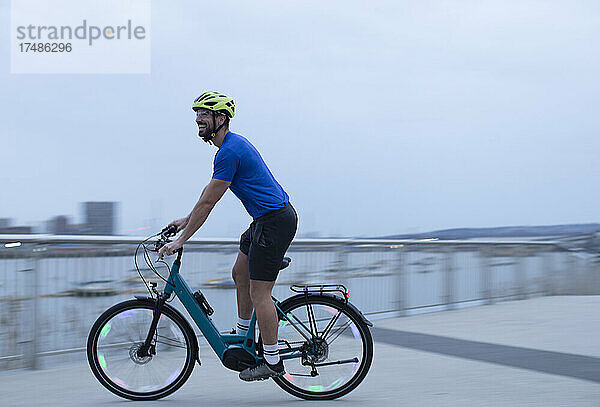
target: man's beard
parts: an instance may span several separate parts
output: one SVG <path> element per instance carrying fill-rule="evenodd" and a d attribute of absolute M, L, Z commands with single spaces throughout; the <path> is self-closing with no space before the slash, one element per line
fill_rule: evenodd
<path fill-rule="evenodd" d="M 208 144 L 212 140 L 211 136 L 213 132 L 212 126 L 209 123 L 203 133 L 199 128 L 198 132 L 198 136 L 203 139 L 203 141 L 207 142 Z M 201 134 L 205 133 L 204 134 L 204 135 Z"/>

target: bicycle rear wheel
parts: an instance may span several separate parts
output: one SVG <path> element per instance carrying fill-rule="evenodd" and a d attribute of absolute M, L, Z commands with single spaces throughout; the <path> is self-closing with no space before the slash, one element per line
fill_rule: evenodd
<path fill-rule="evenodd" d="M 88 336 L 87 349 L 88 362 L 92 371 L 101 384 L 116 395 L 133 400 L 154 400 L 167 396 L 183 385 L 192 372 L 197 356 L 196 342 L 193 331 L 185 319 L 175 311 L 165 306 L 162 309 L 155 336 L 152 342 L 154 349 L 154 355 L 140 357 L 137 351 L 146 339 L 153 317 L 153 302 L 138 300 L 130 300 L 118 304 L 105 311 L 94 324 Z"/>
<path fill-rule="evenodd" d="M 307 400 L 326 400 L 338 398 L 348 393 L 357 387 L 365 377 L 371 365 L 373 354 L 373 342 L 368 326 L 360 315 L 341 301 L 331 296 L 321 295 L 311 295 L 307 297 L 300 295 L 284 301 L 280 306 L 286 315 L 294 322 L 295 326 L 280 315 L 278 335 L 280 354 L 284 359 L 286 375 L 273 379 L 281 388 L 293 395 Z M 301 353 L 301 357 L 285 359 L 286 355 Z M 305 337 L 311 338 L 316 346 L 312 347 Z M 295 348 L 301 350 L 292 353 L 288 351 Z"/>

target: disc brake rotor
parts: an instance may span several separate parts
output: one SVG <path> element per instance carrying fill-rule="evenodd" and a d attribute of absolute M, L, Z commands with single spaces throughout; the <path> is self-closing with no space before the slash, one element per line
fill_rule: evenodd
<path fill-rule="evenodd" d="M 129 355 L 131 360 L 135 363 L 139 365 L 143 365 L 148 363 L 152 359 L 152 355 L 142 356 L 139 355 L 138 352 L 141 348 L 143 344 L 142 343 L 138 343 L 131 346 L 129 350 Z"/>

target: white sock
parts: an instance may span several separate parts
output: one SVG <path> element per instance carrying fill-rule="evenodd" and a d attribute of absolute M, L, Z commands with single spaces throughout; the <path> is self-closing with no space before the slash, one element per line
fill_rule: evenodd
<path fill-rule="evenodd" d="M 246 320 L 239 317 L 238 316 L 238 320 L 236 328 L 236 333 L 241 335 L 245 335 L 248 331 L 250 323 L 250 319 Z"/>
<path fill-rule="evenodd" d="M 277 364 L 280 360 L 280 358 L 278 350 L 278 344 L 269 345 L 264 343 L 263 347 L 263 351 L 264 357 L 267 363 L 273 365 Z"/>

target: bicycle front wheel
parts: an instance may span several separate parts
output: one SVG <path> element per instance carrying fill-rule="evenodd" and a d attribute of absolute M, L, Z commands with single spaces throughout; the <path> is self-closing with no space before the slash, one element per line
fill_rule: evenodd
<path fill-rule="evenodd" d="M 152 344 L 154 348 L 150 356 L 140 356 L 137 352 L 146 339 L 153 317 L 153 305 L 150 301 L 130 300 L 118 304 L 105 311 L 94 324 L 88 336 L 87 351 L 88 361 L 92 371 L 101 384 L 116 395 L 133 400 L 154 400 L 167 396 L 183 385 L 192 372 L 197 355 L 196 343 L 193 331 L 185 319 L 176 312 L 167 307 L 163 307 Z"/>
<path fill-rule="evenodd" d="M 369 328 L 358 313 L 339 300 L 330 296 L 314 295 L 305 296 L 301 295 L 285 300 L 281 306 L 288 319 L 280 315 L 278 334 L 280 354 L 284 360 L 286 375 L 273 379 L 284 390 L 298 397 L 311 400 L 329 400 L 343 396 L 357 387 L 365 377 L 370 367 L 373 356 L 373 343 Z M 306 338 L 311 338 L 312 345 Z"/>

